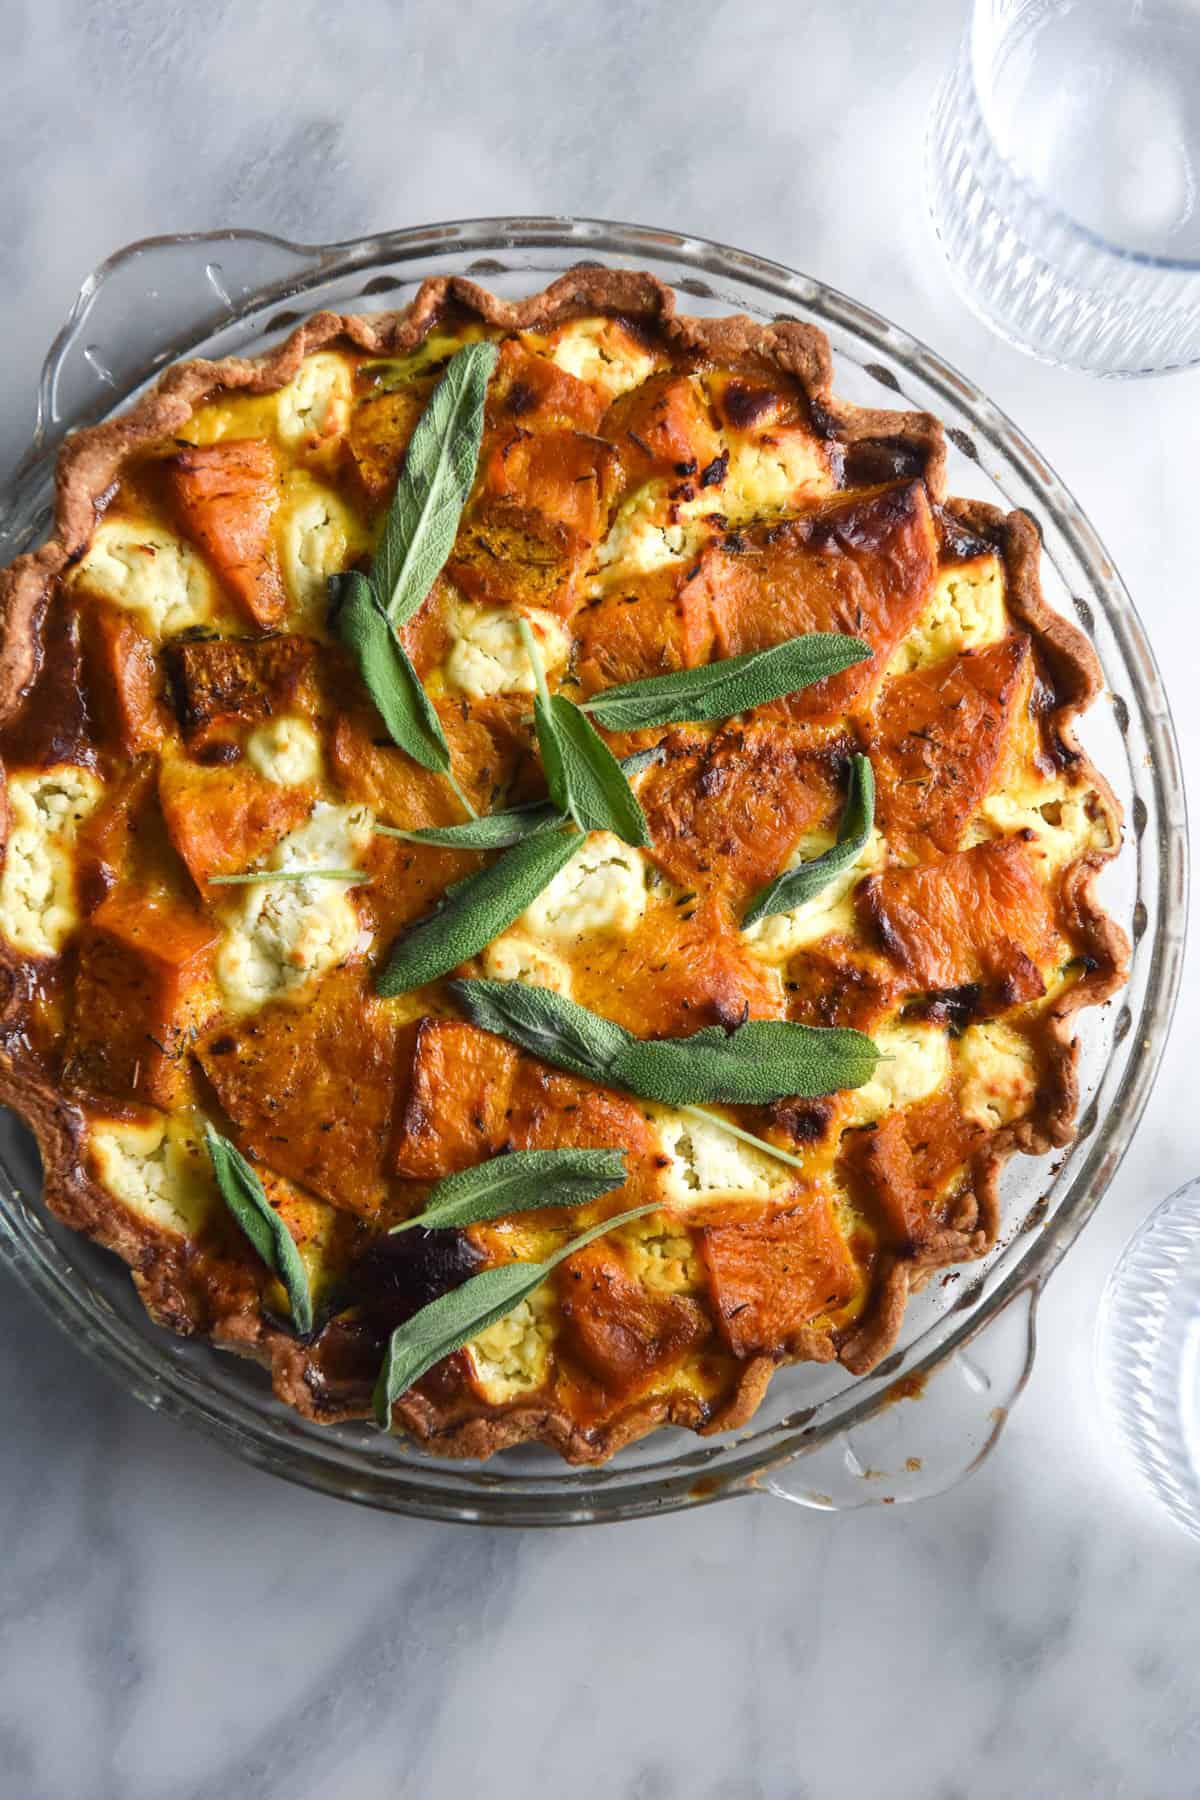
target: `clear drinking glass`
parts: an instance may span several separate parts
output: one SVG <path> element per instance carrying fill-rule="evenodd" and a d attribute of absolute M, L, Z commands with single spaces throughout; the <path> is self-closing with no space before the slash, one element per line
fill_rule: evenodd
<path fill-rule="evenodd" d="M 926 188 L 932 220 L 957 290 L 974 310 L 1009 340 L 1048 361 L 1107 376 L 1147 375 L 1200 363 L 1200 0 L 975 0 L 959 57 L 933 105 L 926 142 Z"/>
<path fill-rule="evenodd" d="M 1200 1538 L 1200 1178 L 1195 1178 L 1160 1205 L 1129 1242 L 1109 1281 L 1101 1306 L 1097 1329 L 1097 1375 L 1116 1429 L 1144 1480 L 1184 1527 Z"/>

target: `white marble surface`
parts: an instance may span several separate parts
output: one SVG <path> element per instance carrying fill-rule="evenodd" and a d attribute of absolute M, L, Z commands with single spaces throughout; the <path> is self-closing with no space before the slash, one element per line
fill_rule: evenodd
<path fill-rule="evenodd" d="M 1194 1796 L 1200 1788 L 1200 1557 L 1135 1485 L 1105 1433 L 1093 1390 L 1089 1347 L 1098 1294 L 1119 1247 L 1149 1206 L 1200 1164 L 1200 1000 L 1186 993 L 1167 1061 L 1141 1132 L 1101 1212 L 1049 1289 L 1036 1374 L 995 1456 L 959 1491 L 916 1507 L 827 1518 L 762 1498 L 629 1527 L 507 1536 L 373 1516 L 273 1482 L 127 1400 L 6 1280 L 0 1282 L 0 1793 L 8 1800 L 322 1800 L 566 1792 L 581 1800 L 791 1800 L 847 1793 L 910 1800 L 1008 1800 L 1008 1796 Z M 955 300 L 932 257 L 916 177 L 924 109 L 958 31 L 950 0 L 721 2 L 686 10 L 654 0 L 331 6 L 320 0 L 164 5 L 151 0 L 8 0 L 0 120 L 1 452 L 14 454 L 28 425 L 37 362 L 84 273 L 121 241 L 156 232 L 239 224 L 320 240 L 435 218 L 524 209 L 638 219 L 730 240 L 833 281 L 938 345 L 1021 422 L 1089 509 L 1133 591 L 1173 690 L 1189 777 L 1200 776 L 1195 530 L 1200 375 L 1116 388 L 1038 367 L 989 337 Z"/>

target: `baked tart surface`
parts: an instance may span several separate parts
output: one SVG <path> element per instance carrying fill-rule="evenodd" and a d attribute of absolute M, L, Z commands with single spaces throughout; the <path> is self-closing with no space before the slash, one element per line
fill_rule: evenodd
<path fill-rule="evenodd" d="M 1033 520 L 945 495 L 942 429 L 929 415 L 858 410 L 834 399 L 826 341 L 804 324 L 680 318 L 671 292 L 645 275 L 579 269 L 530 300 L 509 304 L 462 280 L 428 282 L 406 314 L 316 315 L 265 358 L 179 365 L 128 415 L 72 437 L 61 457 L 55 536 L 0 577 L 0 745 L 6 793 L 0 900 L 0 1094 L 37 1132 L 52 1210 L 125 1258 L 154 1319 L 262 1359 L 281 1397 L 320 1421 L 365 1415 L 390 1343 L 485 1271 L 546 1262 L 545 1276 L 387 1400 L 382 1413 L 442 1454 L 478 1456 L 533 1438 L 585 1463 L 664 1423 L 716 1432 L 747 1420 L 779 1363 L 808 1358 L 867 1372 L 895 1341 L 908 1293 L 938 1268 L 985 1254 L 999 1232 L 998 1175 L 1007 1157 L 1069 1142 L 1076 1101 L 1073 1015 L 1120 984 L 1126 945 L 1093 894 L 1098 870 L 1120 845 L 1119 809 L 1071 731 L 1101 683 L 1087 640 L 1042 601 Z M 449 758 L 450 773 L 403 748 L 340 610 L 349 582 L 377 577 L 413 434 L 460 351 L 493 343 L 479 448 L 441 570 L 419 586 L 399 635 Z M 878 1055 L 845 1087 L 700 1106 L 548 1053 L 470 998 L 515 991 L 640 1043 L 729 1040 L 767 1021 L 868 1038 Z M 627 771 L 639 832 L 546 826 L 558 846 L 517 915 L 428 980 L 388 976 L 487 870 L 500 894 L 532 835 L 481 851 L 453 840 L 465 820 L 546 806 L 555 785 L 541 725 L 551 693 L 593 722 Z M 742 711 L 605 725 L 604 694 L 773 650 L 819 633 L 857 641 L 854 662 Z M 527 1152 L 620 1151 L 607 1191 L 449 1225 L 399 1230 L 462 1177 Z M 231 1202 L 212 1133 L 241 1153 L 271 1240 Z M 785 905 L 787 876 L 824 856 L 829 873 Z"/>

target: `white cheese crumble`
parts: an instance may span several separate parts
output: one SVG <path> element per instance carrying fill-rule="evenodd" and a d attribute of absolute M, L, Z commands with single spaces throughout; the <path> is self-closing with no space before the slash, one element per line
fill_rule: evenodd
<path fill-rule="evenodd" d="M 476 1384 L 488 1403 L 497 1404 L 536 1390 L 546 1379 L 549 1347 L 553 1336 L 552 1296 L 548 1288 L 542 1287 L 464 1346 Z"/>
<path fill-rule="evenodd" d="M 775 441 L 759 442 L 730 438 L 727 470 L 722 483 L 701 491 L 694 507 L 720 512 L 732 526 L 766 515 L 788 511 L 806 497 L 829 490 L 832 485 L 826 458 L 817 441 L 796 428 L 781 428 Z"/>
<path fill-rule="evenodd" d="M 304 719 L 284 715 L 261 726 L 252 733 L 246 743 L 246 757 L 252 768 L 266 779 L 279 785 L 302 785 L 316 781 L 320 776 L 322 765 L 320 742 L 311 727 Z"/>
<path fill-rule="evenodd" d="M 144 1123 L 100 1119 L 90 1126 L 89 1141 L 96 1176 L 107 1191 L 148 1223 L 180 1236 L 192 1234 L 202 1223 L 214 1204 L 215 1188 L 202 1136 L 202 1123 L 189 1114 L 178 1114 Z"/>
<path fill-rule="evenodd" d="M 609 832 L 591 832 L 578 850 L 519 919 L 523 932 L 534 938 L 566 943 L 595 934 L 629 935 L 639 923 L 645 910 L 647 895 L 647 864 L 640 853 Z"/>
<path fill-rule="evenodd" d="M 655 371 L 655 358 L 637 343 L 614 319 L 592 318 L 570 322 L 560 329 L 550 353 L 550 359 L 565 372 L 600 389 L 610 401 L 643 383 Z"/>
<path fill-rule="evenodd" d="M 213 608 L 213 584 L 205 564 L 197 552 L 162 527 L 116 518 L 100 522 L 87 552 L 70 574 L 70 583 L 137 614 L 146 632 L 157 641 L 209 620 Z"/>
<path fill-rule="evenodd" d="M 281 509 L 280 539 L 282 568 L 289 598 L 303 619 L 311 623 L 322 623 L 325 617 L 328 576 L 345 569 L 355 556 L 368 547 L 367 536 L 339 497 L 301 472 L 290 477 Z"/>
<path fill-rule="evenodd" d="M 791 911 L 774 914 L 755 922 L 742 934 L 748 947 L 759 960 L 771 964 L 782 963 L 799 950 L 835 932 L 849 935 L 856 926 L 852 894 L 863 878 L 885 862 L 886 849 L 883 838 L 876 830 L 854 863 L 833 878 L 822 891 Z M 816 831 L 805 834 L 798 842 L 786 866 L 788 870 L 824 854 L 835 842 L 835 834 L 828 831 Z"/>
<path fill-rule="evenodd" d="M 945 1081 L 951 1063 L 947 1033 L 935 1024 L 898 1022 L 883 1026 L 871 1035 L 882 1058 L 869 1082 L 846 1095 L 849 1123 L 864 1124 L 876 1121 L 894 1109 L 910 1106 L 931 1096 Z"/>
<path fill-rule="evenodd" d="M 1028 1112 L 1032 1106 L 1036 1084 L 1033 1051 L 1028 1041 L 1003 1021 L 987 1021 L 968 1027 L 956 1045 L 956 1055 L 962 1078 L 959 1101 L 964 1118 L 992 1130 Z"/>
<path fill-rule="evenodd" d="M 444 665 L 445 682 L 477 700 L 504 693 L 534 693 L 535 676 L 521 636 L 517 614 L 509 608 L 478 606 L 464 600 L 452 604 L 448 622 L 454 640 Z M 533 608 L 524 613 L 548 675 L 554 675 L 565 667 L 569 653 L 569 639 L 559 619 L 547 612 Z"/>
<path fill-rule="evenodd" d="M 97 775 L 72 765 L 62 765 L 43 772 L 11 775 L 8 785 L 9 828 L 0 887 L 0 929 L 9 942 L 24 952 L 46 956 L 57 954 L 78 922 L 72 854 L 78 828 L 99 802 L 104 786 Z"/>
<path fill-rule="evenodd" d="M 277 432 L 284 445 L 296 446 L 306 441 L 318 441 L 342 433 L 348 423 L 352 398 L 351 371 L 343 359 L 334 352 L 322 352 L 306 358 L 292 381 L 277 395 Z"/>
<path fill-rule="evenodd" d="M 509 981 L 516 980 L 548 988 L 569 998 L 571 991 L 571 975 L 568 966 L 558 957 L 519 933 L 509 930 L 490 944 L 483 953 L 484 974 L 488 979 Z"/>
<path fill-rule="evenodd" d="M 1033 835 L 1025 840 L 1028 852 L 1049 871 L 1059 871 L 1086 853 L 1113 849 L 1110 823 L 1103 807 L 1097 807 L 1093 818 L 1088 806 L 1088 791 L 1049 786 L 1031 791 L 993 794 L 984 800 L 966 835 L 967 846 L 998 836 L 1027 832 Z"/>
<path fill-rule="evenodd" d="M 707 1120 L 659 1106 L 646 1109 L 670 1164 L 660 1175 L 667 1200 L 678 1206 L 718 1198 L 768 1198 L 784 1192 L 795 1182 L 795 1173 L 780 1161 L 743 1143 Z"/>
<path fill-rule="evenodd" d="M 374 815 L 364 806 L 337 806 L 318 801 L 309 820 L 274 846 L 261 882 L 245 887 L 234 907 L 217 957 L 217 977 L 227 1005 L 238 1014 L 256 1010 L 274 998 L 291 994 L 364 947 L 357 911 L 346 882 L 317 877 L 310 880 L 271 882 L 270 870 L 356 868 L 371 842 Z"/>
<path fill-rule="evenodd" d="M 988 556 L 969 563 L 954 565 L 940 572 L 932 599 L 910 633 L 899 645 L 888 667 L 888 675 L 901 674 L 936 664 L 961 651 L 980 648 L 1003 639 L 1008 629 L 1003 568 L 997 556 Z"/>
<path fill-rule="evenodd" d="M 654 1214 L 622 1228 L 620 1235 L 632 1279 L 653 1291 L 670 1295 L 695 1293 L 704 1286 L 702 1267 L 692 1239 L 677 1227 L 673 1229 L 664 1214 Z"/>
<path fill-rule="evenodd" d="M 596 568 L 605 586 L 658 570 L 693 554 L 709 529 L 693 519 L 685 523 L 672 521 L 665 482 L 652 482 L 637 491 L 622 504 L 605 539 L 597 551 Z M 720 510 L 715 494 L 704 510 Z"/>

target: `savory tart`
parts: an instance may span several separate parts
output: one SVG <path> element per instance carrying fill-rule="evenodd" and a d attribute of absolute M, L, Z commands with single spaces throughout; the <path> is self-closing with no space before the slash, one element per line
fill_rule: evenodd
<path fill-rule="evenodd" d="M 6 792 L 0 902 L 0 1094 L 36 1131 L 52 1211 L 123 1257 L 154 1320 L 259 1358 L 283 1400 L 326 1422 L 376 1413 L 444 1455 L 477 1456 L 532 1438 L 586 1463 L 665 1423 L 712 1433 L 747 1421 L 779 1364 L 807 1358 L 869 1371 L 895 1341 L 909 1291 L 995 1243 L 1002 1163 L 1070 1141 L 1076 1102 L 1074 1016 L 1120 984 L 1127 947 L 1095 897 L 1096 874 L 1121 841 L 1118 805 L 1071 730 L 1101 684 L 1091 647 L 1040 595 L 1035 522 L 945 495 L 943 430 L 933 417 L 839 404 L 825 339 L 806 324 L 680 317 L 672 293 L 647 275 L 584 268 L 513 304 L 460 279 L 428 281 L 406 313 L 312 317 L 265 357 L 177 365 L 130 413 L 71 437 L 61 457 L 54 536 L 1 578 L 0 745 Z"/>

